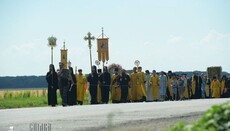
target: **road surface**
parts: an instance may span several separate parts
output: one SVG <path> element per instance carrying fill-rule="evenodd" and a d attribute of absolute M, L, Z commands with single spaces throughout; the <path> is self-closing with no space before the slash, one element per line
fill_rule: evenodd
<path fill-rule="evenodd" d="M 62 106 L 54 107 L 46 107 L 30 108 L 8 109 L 4 109 L 0 110 L 0 131 L 7 131 L 11 130 L 18 131 L 23 131 L 33 129 L 37 127 L 33 125 L 43 126 L 51 128 L 52 131 L 65 131 L 88 130 L 100 130 L 104 129 L 107 130 L 117 126 L 124 125 L 128 125 L 140 121 L 151 121 L 158 120 L 163 123 L 166 119 L 177 118 L 181 116 L 189 116 L 194 115 L 201 114 L 208 109 L 213 105 L 220 104 L 225 102 L 230 101 L 230 99 L 200 99 L 198 100 L 176 101 L 155 102 L 143 103 L 112 104 L 102 105 L 90 105 L 78 106 L 60 107 Z"/>

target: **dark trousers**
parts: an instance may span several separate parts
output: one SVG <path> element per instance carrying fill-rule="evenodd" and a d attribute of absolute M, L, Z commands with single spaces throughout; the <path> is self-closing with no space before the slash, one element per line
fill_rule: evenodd
<path fill-rule="evenodd" d="M 126 103 L 127 102 L 128 92 L 128 86 L 121 86 L 121 103 Z"/>
<path fill-rule="evenodd" d="M 97 86 L 90 86 L 90 90 L 91 100 L 91 104 L 97 104 Z"/>
<path fill-rule="evenodd" d="M 103 86 L 102 84 L 101 91 L 102 99 L 102 103 L 106 103 L 107 104 L 109 100 L 109 88 L 111 87 L 107 86 Z"/>

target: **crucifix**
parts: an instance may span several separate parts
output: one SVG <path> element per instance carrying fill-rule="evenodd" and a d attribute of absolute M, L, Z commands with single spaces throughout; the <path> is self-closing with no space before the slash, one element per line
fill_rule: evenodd
<path fill-rule="evenodd" d="M 88 45 L 90 53 L 90 60 L 91 72 L 92 70 L 92 61 L 91 48 L 92 47 L 91 40 L 94 40 L 96 38 L 93 36 L 92 35 L 89 31 L 87 34 L 88 35 L 84 37 L 84 40 L 88 41 Z"/>

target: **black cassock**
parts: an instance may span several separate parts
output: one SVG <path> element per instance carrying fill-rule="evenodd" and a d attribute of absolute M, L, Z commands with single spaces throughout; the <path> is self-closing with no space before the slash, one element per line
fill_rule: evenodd
<path fill-rule="evenodd" d="M 102 103 L 106 103 L 107 104 L 109 100 L 109 96 L 110 86 L 111 80 L 111 76 L 109 72 L 104 72 L 99 78 L 101 85 L 101 89 Z"/>
<path fill-rule="evenodd" d="M 50 105 L 55 106 L 57 103 L 57 98 L 56 91 L 58 87 L 58 77 L 56 72 L 55 71 L 52 75 L 51 72 L 48 72 L 46 76 L 46 78 L 48 85 L 48 105 Z"/>
<path fill-rule="evenodd" d="M 200 99 L 202 96 L 201 86 L 202 82 L 202 78 L 199 76 L 194 76 L 194 78 L 196 82 L 195 89 L 195 93 L 193 97 L 195 99 Z"/>
<path fill-rule="evenodd" d="M 89 91 L 90 91 L 91 99 L 91 104 L 97 104 L 97 93 L 98 79 L 98 74 L 96 73 L 92 73 L 94 74 L 89 74 L 87 78 L 87 80 L 90 84 Z"/>
<path fill-rule="evenodd" d="M 77 85 L 76 87 L 76 79 L 75 75 L 72 74 L 71 76 L 73 81 L 73 83 L 70 79 L 69 84 L 69 86 L 67 95 L 68 97 L 67 104 L 70 105 L 76 105 L 76 97 L 77 99 L 76 94 L 77 94 L 76 89 Z"/>
<path fill-rule="evenodd" d="M 225 90 L 223 96 L 225 98 L 230 98 L 230 80 L 226 80 L 225 85 Z"/>
<path fill-rule="evenodd" d="M 123 75 L 119 76 L 119 83 L 121 87 L 121 101 L 122 103 L 126 103 L 127 102 L 128 92 L 129 83 L 130 79 L 129 75 L 125 74 L 121 74 Z"/>

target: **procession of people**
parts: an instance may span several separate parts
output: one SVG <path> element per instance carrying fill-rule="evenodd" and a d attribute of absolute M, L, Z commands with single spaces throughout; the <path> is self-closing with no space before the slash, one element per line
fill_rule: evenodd
<path fill-rule="evenodd" d="M 216 76 L 210 79 L 204 74 L 193 73 L 192 77 L 188 78 L 186 74 L 176 74 L 171 71 L 165 72 L 161 70 L 158 74 L 156 70 L 152 70 L 151 74 L 149 70 L 145 70 L 145 74 L 142 70 L 142 67 L 134 67 L 131 73 L 129 75 L 125 69 L 114 68 L 113 73 L 108 72 L 108 69 L 105 65 L 103 68 L 103 72 L 95 66 L 92 66 L 92 71 L 89 75 L 84 75 L 82 69 L 78 69 L 78 73 L 74 74 L 72 66 L 68 68 L 70 69 L 65 69 L 62 62 L 60 62 L 58 71 L 56 72 L 53 63 L 49 67 L 49 71 L 46 76 L 46 78 L 48 85 L 48 105 L 55 106 L 57 105 L 57 89 L 59 89 L 62 100 L 62 106 L 83 105 L 88 89 L 88 99 L 90 104 L 101 104 L 116 103 L 139 102 L 171 101 L 185 100 L 190 99 L 213 98 L 223 98 L 230 97 L 230 77 L 223 76 L 221 80 L 218 80 Z"/>

